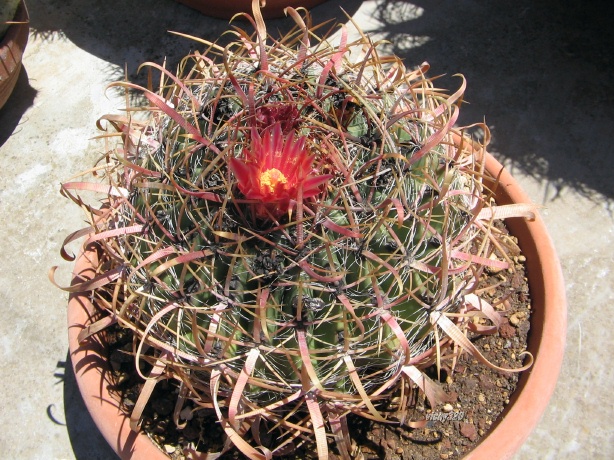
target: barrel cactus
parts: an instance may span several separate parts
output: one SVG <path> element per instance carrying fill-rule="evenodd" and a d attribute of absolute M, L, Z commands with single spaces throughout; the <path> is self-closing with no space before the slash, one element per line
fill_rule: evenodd
<path fill-rule="evenodd" d="M 427 64 L 409 72 L 396 56 L 379 56 L 377 45 L 364 35 L 352 42 L 343 27 L 337 45 L 316 37 L 297 10 L 287 9 L 298 26 L 278 41 L 268 36 L 256 0 L 252 35 L 235 27 L 236 41 L 225 48 L 200 40 L 208 50 L 187 56 L 175 73 L 153 63 L 145 64 L 162 75 L 158 91 L 123 82 L 116 85 L 141 90 L 149 106 L 129 109 L 127 116 L 105 116 L 109 150 L 96 172 L 102 181 L 64 183 L 63 192 L 89 211 L 92 226 L 71 236 L 67 241 L 86 234 L 100 254 L 99 276 L 73 289 L 92 290 L 96 305 L 110 314 L 82 336 L 115 322 L 134 331 L 134 357 L 154 365 L 150 383 L 161 375 L 179 381 L 181 401 L 189 399 L 201 410 L 213 410 L 231 442 L 250 458 L 269 458 L 311 441 L 320 459 L 326 458 L 331 439 L 342 457 L 349 458 L 348 413 L 384 422 L 398 420 L 388 407 L 393 396 L 400 412 L 411 389 L 423 390 L 434 406 L 443 394 L 421 371 L 435 362 L 445 344 L 460 340 L 457 327 L 449 317 L 475 303 L 474 289 L 483 267 L 507 267 L 506 262 L 490 256 L 498 243 L 491 224 L 498 214 L 483 183 L 484 148 L 454 127 L 465 84 L 451 96 L 436 88 L 426 74 Z M 105 191 L 104 206 L 84 205 L 79 190 Z"/>

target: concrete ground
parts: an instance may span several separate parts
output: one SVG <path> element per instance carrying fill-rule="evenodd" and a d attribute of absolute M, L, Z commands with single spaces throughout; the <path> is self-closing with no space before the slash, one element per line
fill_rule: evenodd
<path fill-rule="evenodd" d="M 461 124 L 486 120 L 494 135 L 491 151 L 509 167 L 536 202 L 544 206 L 542 212 L 558 250 L 566 279 L 569 308 L 567 351 L 558 387 L 540 424 L 515 458 L 519 459 L 614 458 L 613 402 L 611 388 L 614 372 L 607 358 L 614 335 L 609 309 L 614 301 L 611 270 L 613 266 L 614 154 L 610 137 L 614 132 L 614 43 L 607 2 L 537 0 L 495 1 L 489 0 L 369 1 L 333 0 L 312 10 L 316 21 L 339 15 L 340 4 L 367 30 L 391 41 L 394 49 L 411 66 L 429 60 L 433 75 L 446 74 L 440 83 L 453 90 L 459 82 L 450 76 L 462 72 L 469 82 Z M 68 362 L 65 318 L 66 296 L 46 279 L 50 266 L 60 263 L 59 280 L 67 285 L 71 266 L 60 259 L 59 250 L 64 236 L 83 225 L 80 210 L 59 195 L 59 183 L 94 164 L 102 146 L 91 138 L 97 135 L 95 123 L 100 115 L 121 110 L 123 102 L 112 92 L 103 92 L 108 83 L 124 78 L 124 68 L 133 80 L 139 63 L 149 60 L 160 62 L 166 55 L 172 67 L 193 44 L 166 31 L 175 30 L 214 39 L 226 28 L 227 22 L 208 18 L 170 0 L 100 2 L 95 0 L 28 0 L 31 17 L 31 36 L 24 60 L 25 67 L 14 94 L 0 114 L 0 341 L 2 388 L 0 395 L 0 459 L 114 459 L 84 409 Z M 275 21 L 269 29 L 284 25 Z"/>

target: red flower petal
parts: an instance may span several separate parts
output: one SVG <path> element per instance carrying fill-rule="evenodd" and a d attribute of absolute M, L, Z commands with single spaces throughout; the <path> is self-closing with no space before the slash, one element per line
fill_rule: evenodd
<path fill-rule="evenodd" d="M 320 187 L 330 179 L 334 176 L 328 174 L 327 175 L 317 176 L 313 176 L 306 179 L 303 183 L 303 198 L 308 198 L 317 195 L 320 191 Z"/>
<path fill-rule="evenodd" d="M 296 202 L 300 189 L 303 198 L 309 198 L 318 194 L 322 185 L 332 177 L 331 175 L 311 175 L 315 157 L 311 155 L 307 147 L 307 139 L 303 136 L 296 138 L 293 130 L 284 136 L 281 123 L 277 122 L 263 130 L 261 135 L 255 128 L 251 128 L 251 145 L 245 148 L 243 154 L 244 159 L 233 158 L 229 159 L 229 167 L 237 179 L 239 189 L 246 198 L 256 200 L 267 205 L 265 209 L 275 215 L 279 215 L 287 212 L 291 202 Z M 256 213 L 262 217 L 265 208 L 261 205 L 256 205 Z"/>

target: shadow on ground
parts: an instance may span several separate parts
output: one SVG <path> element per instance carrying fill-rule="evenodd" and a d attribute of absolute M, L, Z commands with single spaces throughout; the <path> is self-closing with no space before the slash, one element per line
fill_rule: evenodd
<path fill-rule="evenodd" d="M 168 32 L 174 31 L 225 44 L 232 38 L 223 33 L 229 29 L 229 20 L 210 18 L 172 0 L 152 0 L 145 2 L 138 0 L 128 0 L 110 3 L 93 0 L 29 0 L 33 33 L 46 40 L 69 40 L 82 49 L 114 65 L 108 77 L 117 80 L 123 79 L 125 65 L 128 70 L 128 77 L 131 81 L 138 80 L 137 71 L 139 65 L 146 61 L 161 63 L 166 57 L 169 68 L 174 69 L 181 58 L 194 49 L 202 50 L 203 46 Z M 330 0 L 325 4 L 311 9 L 315 24 L 331 19 L 344 20 L 342 8 L 352 15 L 361 4 L 362 0 Z M 266 21 L 270 32 L 288 30 L 294 23 L 289 17 Z M 245 20 L 233 22 L 251 32 L 251 27 Z"/>
<path fill-rule="evenodd" d="M 22 68 L 16 84 L 11 95 L 4 105 L 0 110 L 0 148 L 18 127 L 20 121 L 23 123 L 28 121 L 21 118 L 28 108 L 32 106 L 37 93 L 35 89 L 30 86 L 27 70 L 24 65 Z"/>
<path fill-rule="evenodd" d="M 115 453 L 108 444 L 101 434 L 91 417 L 86 407 L 78 388 L 70 358 L 70 354 L 67 354 L 66 363 L 64 373 L 64 392 L 63 396 L 66 425 L 72 449 L 76 460 L 111 460 L 117 458 Z"/>
<path fill-rule="evenodd" d="M 440 85 L 451 90 L 459 86 L 459 80 L 451 78 L 452 74 L 463 73 L 467 80 L 466 104 L 461 111 L 460 124 L 469 124 L 486 120 L 493 133 L 492 150 L 501 158 L 507 158 L 515 168 L 548 184 L 550 199 L 563 189 L 571 188 L 596 201 L 606 198 L 614 198 L 614 187 L 610 175 L 614 168 L 614 155 L 608 135 L 614 131 L 614 30 L 611 26 L 611 4 L 604 1 L 582 2 L 575 0 L 519 0 L 514 2 L 485 0 L 462 1 L 454 0 L 415 0 L 410 3 L 385 0 L 376 15 L 381 27 L 378 31 L 393 43 L 395 52 L 411 67 L 427 60 L 431 65 L 431 75 L 447 74 Z"/>

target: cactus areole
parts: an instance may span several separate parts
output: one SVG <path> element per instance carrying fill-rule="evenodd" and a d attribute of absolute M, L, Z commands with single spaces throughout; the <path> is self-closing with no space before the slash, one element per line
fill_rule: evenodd
<path fill-rule="evenodd" d="M 287 9 L 298 26 L 281 40 L 269 39 L 257 2 L 253 2 L 255 35 L 236 29 L 238 40 L 224 48 L 196 38 L 207 50 L 186 57 L 176 74 L 152 62 L 145 65 L 162 76 L 158 91 L 123 82 L 115 85 L 141 90 L 149 103 L 143 108 L 128 107 L 128 116 L 106 115 L 108 153 L 96 170 L 104 181 L 64 183 L 62 192 L 88 211 L 92 226 L 71 235 L 66 242 L 87 234 L 86 246 L 95 245 L 101 257 L 95 278 L 67 289 L 91 292 L 96 305 L 107 315 L 83 333 L 82 339 L 114 322 L 134 331 L 134 362 L 147 361 L 154 367 L 131 419 L 135 430 L 150 391 L 161 378 L 178 380 L 181 403 L 188 401 L 195 409 L 214 411 L 230 442 L 250 458 L 268 458 L 312 442 L 320 459 L 326 459 L 331 441 L 345 459 L 350 457 L 346 415 L 355 414 L 383 422 L 406 423 L 404 411 L 412 391 L 423 391 L 433 407 L 446 396 L 421 370 L 453 354 L 449 343 L 478 354 L 464 336 L 468 316 L 482 315 L 496 328 L 500 317 L 474 291 L 485 267 L 509 268 L 492 221 L 501 216 L 532 216 L 532 210 L 523 206 L 504 209 L 495 205 L 483 184 L 484 147 L 454 127 L 465 84 L 450 96 L 435 88 L 426 75 L 426 63 L 410 72 L 396 56 L 380 56 L 377 46 L 364 35 L 352 42 L 343 26 L 335 45 L 315 36 L 298 10 Z M 104 206 L 86 204 L 78 193 L 83 190 L 107 193 Z"/>

